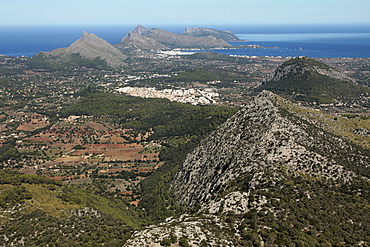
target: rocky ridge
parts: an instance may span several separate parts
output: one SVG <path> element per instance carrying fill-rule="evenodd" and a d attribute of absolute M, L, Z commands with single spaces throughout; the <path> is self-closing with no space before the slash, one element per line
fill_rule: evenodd
<path fill-rule="evenodd" d="M 125 246 L 159 246 L 162 240 L 186 238 L 190 246 L 250 246 L 285 246 L 293 243 L 297 246 L 308 244 L 321 244 L 325 246 L 335 243 L 369 243 L 370 239 L 362 230 L 358 231 L 358 225 L 369 227 L 370 222 L 363 217 L 370 211 L 367 207 L 369 195 L 367 185 L 370 181 L 370 151 L 368 147 L 370 140 L 364 139 L 361 145 L 353 144 L 352 139 L 360 138 L 361 133 L 370 129 L 368 124 L 355 138 L 339 131 L 341 119 L 333 120 L 333 116 L 323 114 L 312 109 L 299 106 L 271 92 L 263 91 L 255 99 L 229 119 L 207 138 L 188 156 L 171 183 L 172 193 L 191 215 L 183 215 L 178 218 L 170 218 L 158 225 L 149 226 L 145 230 L 136 232 Z M 348 124 L 346 133 L 354 132 L 355 127 Z M 332 236 L 339 233 L 341 238 Z"/>
<path fill-rule="evenodd" d="M 244 108 L 231 118 L 217 131 L 211 134 L 193 153 L 189 155 L 173 182 L 174 193 L 178 197 L 181 204 L 193 207 L 200 203 L 203 211 L 214 213 L 220 211 L 224 213 L 231 210 L 235 213 L 244 213 L 248 211 L 248 198 L 251 190 L 256 184 L 265 183 L 281 179 L 288 173 L 293 176 L 305 175 L 323 180 L 329 180 L 335 183 L 349 183 L 358 175 L 352 170 L 359 166 L 364 166 L 370 162 L 370 157 L 361 155 L 361 151 L 357 150 L 343 138 L 336 136 L 321 128 L 307 117 L 303 117 L 292 113 L 281 107 L 285 100 L 265 90 L 248 106 Z M 233 191 L 232 181 L 237 180 L 246 175 L 243 180 L 248 181 L 246 191 Z M 347 164 L 353 164 L 355 168 L 349 169 Z M 342 156 L 350 150 L 347 158 Z M 270 175 L 266 177 L 267 171 Z"/>
<path fill-rule="evenodd" d="M 218 38 L 212 35 L 208 35 L 200 37 L 195 37 L 181 34 L 177 34 L 157 28 L 149 28 L 147 29 L 139 24 L 131 33 L 136 33 L 136 38 L 154 44 L 153 40 L 168 48 L 204 48 L 227 47 L 233 47 L 228 43 L 224 39 Z M 150 45 L 144 48 L 156 49 L 160 48 L 156 42 L 155 46 Z M 120 47 L 124 47 L 124 44 L 119 43 L 115 46 Z M 123 41 L 127 43 L 128 38 L 124 36 Z"/>
<path fill-rule="evenodd" d="M 207 28 L 195 28 L 197 27 L 190 28 L 186 27 L 188 28 L 185 28 L 185 32 L 181 33 L 184 35 L 187 35 L 195 37 L 201 37 L 210 35 L 220 39 L 222 39 L 228 42 L 234 42 L 241 41 L 238 37 L 231 32 L 229 31 L 225 31 Z"/>

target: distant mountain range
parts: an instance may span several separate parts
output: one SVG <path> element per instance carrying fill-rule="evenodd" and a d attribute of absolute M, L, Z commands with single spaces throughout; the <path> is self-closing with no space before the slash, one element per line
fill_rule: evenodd
<path fill-rule="evenodd" d="M 149 50 L 179 48 L 205 48 L 228 47 L 233 47 L 227 42 L 232 41 L 237 41 L 240 39 L 229 31 L 221 31 L 213 29 L 197 28 L 188 29 L 182 34 L 177 34 L 157 28 L 146 28 L 140 25 L 138 25 L 135 29 L 122 39 L 121 43 L 117 44 L 116 47 L 123 50 L 134 48 Z"/>
<path fill-rule="evenodd" d="M 59 68 L 75 66 L 81 66 L 103 68 L 111 68 L 118 69 L 126 66 L 127 53 L 138 50 L 158 50 L 178 48 L 201 48 L 232 47 L 228 42 L 233 41 L 239 41 L 238 37 L 228 31 L 221 31 L 213 29 L 199 28 L 187 28 L 183 34 L 177 34 L 157 28 L 151 28 L 147 29 L 139 24 L 135 29 L 124 37 L 120 43 L 113 45 L 95 35 L 84 32 L 81 38 L 66 48 L 61 48 L 53 50 L 49 52 L 40 52 L 31 59 L 30 65 L 36 67 L 48 67 Z"/>
<path fill-rule="evenodd" d="M 206 28 L 198 28 L 192 27 L 194 28 L 185 28 L 185 32 L 181 33 L 184 35 L 188 35 L 194 37 L 201 37 L 212 36 L 219 39 L 222 39 L 228 42 L 236 42 L 241 41 L 238 37 L 231 32 L 229 31 L 223 31 L 214 29 Z"/>

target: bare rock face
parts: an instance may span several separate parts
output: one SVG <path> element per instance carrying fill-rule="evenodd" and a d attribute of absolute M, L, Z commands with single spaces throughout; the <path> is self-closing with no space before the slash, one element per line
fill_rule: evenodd
<path fill-rule="evenodd" d="M 237 113 L 206 139 L 189 155 L 173 181 L 172 189 L 181 204 L 190 207 L 200 206 L 200 211 L 212 213 L 218 212 L 223 213 L 232 212 L 236 214 L 242 214 L 250 211 L 249 196 L 256 187 L 260 188 L 269 183 L 273 184 L 285 178 L 287 174 L 291 176 L 305 176 L 318 178 L 324 181 L 329 180 L 335 183 L 349 183 L 357 176 L 356 169 L 350 169 L 346 166 L 350 163 L 354 166 L 369 164 L 370 158 L 358 155 L 350 144 L 342 138 L 332 135 L 309 120 L 286 110 L 282 106 L 288 102 L 278 96 L 267 91 L 263 91 L 247 106 Z M 351 153 L 346 158 L 340 155 L 351 149 Z"/>

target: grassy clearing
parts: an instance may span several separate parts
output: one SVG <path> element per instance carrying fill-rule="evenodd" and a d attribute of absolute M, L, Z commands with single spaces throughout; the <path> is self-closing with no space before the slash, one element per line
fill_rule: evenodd
<path fill-rule="evenodd" d="M 59 190 L 59 186 L 51 185 L 26 184 L 25 184 L 22 185 L 32 194 L 32 199 L 26 201 L 26 203 L 34 209 L 39 208 L 45 212 L 49 215 L 56 217 L 61 217 L 65 211 L 81 208 L 83 206 L 76 204 L 68 203 L 59 198 L 59 194 L 64 193 Z"/>

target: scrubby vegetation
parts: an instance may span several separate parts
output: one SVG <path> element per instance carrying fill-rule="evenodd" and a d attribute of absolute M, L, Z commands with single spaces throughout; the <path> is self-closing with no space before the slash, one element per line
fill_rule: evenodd
<path fill-rule="evenodd" d="M 104 198 L 83 189 L 69 186 L 42 176 L 22 174 L 14 171 L 1 170 L 0 175 L 0 208 L 6 211 L 0 221 L 0 242 L 7 245 L 20 245 L 27 242 L 27 246 L 44 246 L 48 243 L 58 244 L 58 246 L 88 246 L 105 243 L 111 246 L 121 246 L 132 230 L 140 226 L 142 222 L 133 208 L 121 200 Z"/>
<path fill-rule="evenodd" d="M 243 239 L 237 241 L 240 245 L 245 246 L 260 245 L 262 240 L 266 245 L 279 246 L 335 246 L 341 243 L 348 246 L 358 245 L 363 241 L 367 244 L 370 240 L 370 223 L 367 217 L 363 217 L 369 213 L 368 200 L 360 196 L 354 197 L 344 186 L 340 187 L 332 187 L 317 180 L 293 176 L 288 179 L 271 188 L 258 190 L 250 198 L 250 204 L 263 198 L 270 198 L 267 203 L 262 203 L 259 210 L 253 209 L 244 215 L 242 220 L 229 216 L 231 221 L 236 220 L 241 223 L 238 228 Z M 368 185 L 361 188 L 368 189 Z"/>
<path fill-rule="evenodd" d="M 191 71 L 182 73 L 177 76 L 171 77 L 173 78 L 166 79 L 167 82 L 174 82 L 178 81 L 187 82 L 194 82 L 192 81 L 204 82 L 221 81 L 225 83 L 227 82 L 240 81 L 245 81 L 248 77 L 244 74 L 240 72 L 231 71 L 220 69 L 210 68 L 206 68 L 208 69 L 198 69 Z"/>

